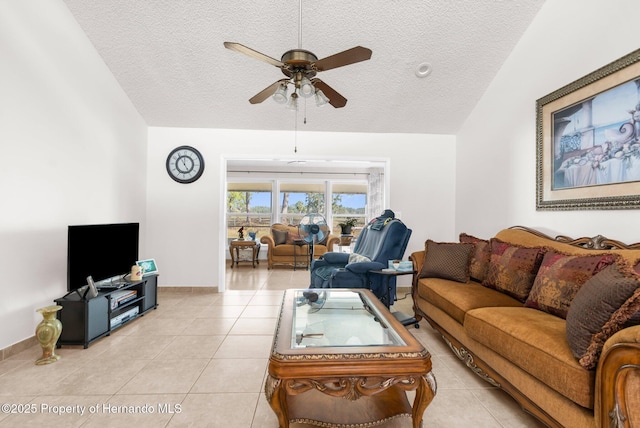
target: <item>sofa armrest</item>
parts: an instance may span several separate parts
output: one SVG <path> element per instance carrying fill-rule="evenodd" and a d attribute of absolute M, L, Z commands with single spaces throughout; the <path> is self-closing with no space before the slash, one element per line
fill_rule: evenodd
<path fill-rule="evenodd" d="M 412 285 L 414 289 L 417 284 L 418 276 L 420 272 L 426 256 L 426 251 L 422 250 L 422 251 L 413 252 L 409 257 L 409 259 L 412 263 L 414 274 L 413 273 Z"/>
<path fill-rule="evenodd" d="M 313 276 L 314 271 L 319 268 L 321 267 L 330 266 L 331 264 L 326 260 L 322 257 L 320 257 L 320 258 L 312 260 L 311 263 L 311 275 Z M 339 266 L 342 267 L 343 265 Z"/>
<path fill-rule="evenodd" d="M 369 272 L 383 269 L 387 267 L 383 264 L 378 262 L 371 261 L 369 262 L 360 262 L 350 263 L 345 266 L 345 269 L 354 273 L 359 274 L 365 274 Z"/>
<path fill-rule="evenodd" d="M 349 254 L 345 253 L 331 252 L 327 252 L 321 256 L 321 259 L 325 260 L 328 264 L 345 266 L 348 262 Z"/>
<path fill-rule="evenodd" d="M 260 237 L 260 241 L 261 243 L 269 245 L 270 247 L 274 247 L 275 245 L 275 243 L 272 237 L 268 235 L 267 235 Z"/>
<path fill-rule="evenodd" d="M 597 427 L 620 427 L 633 426 L 640 422 L 640 325 L 623 329 L 612 336 L 605 344 L 598 365 L 596 375 L 595 402 L 594 414 Z"/>
<path fill-rule="evenodd" d="M 340 240 L 340 238 L 332 235 L 330 235 L 326 243 L 327 251 L 328 252 L 333 252 L 334 245 L 335 245 L 339 244 Z"/>

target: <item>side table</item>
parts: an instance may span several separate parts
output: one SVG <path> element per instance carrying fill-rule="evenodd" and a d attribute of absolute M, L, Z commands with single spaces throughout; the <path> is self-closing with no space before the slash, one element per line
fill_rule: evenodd
<path fill-rule="evenodd" d="M 412 275 L 417 272 L 413 270 L 397 270 L 389 268 L 390 269 L 384 269 L 368 272 L 371 274 L 379 275 L 383 276 L 387 294 L 387 302 L 384 302 L 390 310 L 392 297 L 391 294 L 391 288 L 389 285 L 391 277 L 396 277 L 404 275 Z M 401 312 L 392 312 L 393 316 L 405 326 L 412 325 L 419 329 L 419 324 L 415 317 L 406 314 Z"/>
<path fill-rule="evenodd" d="M 297 256 L 299 251 L 304 257 L 303 266 L 308 270 L 311 263 L 310 257 L 311 257 L 310 249 L 309 245 L 310 245 L 307 241 L 301 239 L 293 241 L 294 245 L 294 259 L 293 270 L 295 271 L 298 266 Z"/>
<path fill-rule="evenodd" d="M 258 257 L 260 249 L 260 242 L 252 240 L 243 240 L 235 239 L 230 242 L 229 246 L 229 250 L 231 258 L 231 268 L 235 267 L 234 266 L 234 262 L 237 267 L 239 260 L 239 251 L 242 249 L 252 249 L 252 257 L 251 261 L 254 268 L 256 264 L 260 264 L 259 263 Z"/>

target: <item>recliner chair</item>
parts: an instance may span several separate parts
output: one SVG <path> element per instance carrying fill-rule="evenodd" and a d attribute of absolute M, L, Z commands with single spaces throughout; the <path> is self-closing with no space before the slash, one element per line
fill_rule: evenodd
<path fill-rule="evenodd" d="M 388 268 L 388 261 L 402 259 L 412 231 L 398 219 L 393 219 L 393 212 L 387 210 L 382 216 L 372 221 L 360 234 L 352 253 L 328 252 L 318 259 L 313 261 L 310 274 L 311 278 L 310 288 L 368 288 L 388 307 L 392 305 L 395 298 L 396 278 L 373 274 L 369 272 Z"/>

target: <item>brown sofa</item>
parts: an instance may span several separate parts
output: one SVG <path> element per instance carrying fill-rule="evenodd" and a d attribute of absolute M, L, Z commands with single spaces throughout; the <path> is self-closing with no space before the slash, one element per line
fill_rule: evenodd
<path fill-rule="evenodd" d="M 573 239 L 561 236 L 554 239 L 531 229 L 515 227 L 503 230 L 489 241 L 461 233 L 459 243 L 437 243 L 427 240 L 425 250 L 411 254 L 415 272 L 412 291 L 416 319 L 424 318 L 441 334 L 456 356 L 482 378 L 506 391 L 526 410 L 550 427 L 640 427 L 640 289 L 640 244 L 627 245 L 601 237 Z"/>
<path fill-rule="evenodd" d="M 261 243 L 268 245 L 267 259 L 269 270 L 275 265 L 280 265 L 301 266 L 308 267 L 309 255 L 309 245 L 297 245 L 295 242 L 300 240 L 298 226 L 275 223 L 271 226 L 271 236 L 263 236 L 260 240 Z M 314 259 L 316 259 L 327 252 L 333 251 L 333 246 L 340 242 L 340 238 L 329 235 L 323 240 L 315 244 L 313 249 Z"/>

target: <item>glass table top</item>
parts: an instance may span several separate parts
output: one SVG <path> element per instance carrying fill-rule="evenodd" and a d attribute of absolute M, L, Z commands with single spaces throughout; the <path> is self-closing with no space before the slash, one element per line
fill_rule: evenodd
<path fill-rule="evenodd" d="M 393 328 L 387 325 L 383 316 L 365 293 L 357 290 L 331 289 L 313 289 L 309 290 L 295 290 L 286 296 L 293 299 L 293 322 L 291 334 L 291 349 L 298 349 L 322 347 L 398 346 L 406 346 L 405 342 Z"/>

